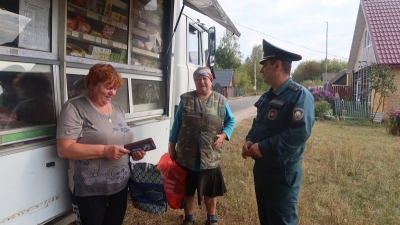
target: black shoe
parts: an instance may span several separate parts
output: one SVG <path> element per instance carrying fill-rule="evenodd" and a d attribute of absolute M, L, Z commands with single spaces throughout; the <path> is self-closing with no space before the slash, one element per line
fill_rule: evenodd
<path fill-rule="evenodd" d="M 218 224 L 217 220 L 210 220 L 212 221 L 208 220 L 205 222 L 205 225 L 218 225 Z"/>
<path fill-rule="evenodd" d="M 195 221 L 193 220 L 183 220 L 183 221 L 182 225 L 195 225 Z"/>

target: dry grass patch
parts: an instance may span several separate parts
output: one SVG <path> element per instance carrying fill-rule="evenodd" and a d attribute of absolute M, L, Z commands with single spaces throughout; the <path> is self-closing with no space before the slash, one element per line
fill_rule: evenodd
<path fill-rule="evenodd" d="M 312 135 L 307 144 L 303 166 L 303 179 L 299 205 L 299 225 L 326 224 L 400 224 L 400 161 L 400 137 L 388 135 L 383 126 L 373 126 L 348 122 L 319 122 L 314 126 Z M 245 119 L 236 125 L 231 141 L 225 143 L 221 165 L 228 191 L 225 196 L 218 198 L 217 211 L 217 217 L 220 225 L 238 225 L 259 224 L 258 220 L 252 172 L 253 161 L 249 159 L 245 160 L 241 158 L 241 148 L 251 124 L 252 119 Z M 133 208 L 130 201 L 124 223 L 124 225 L 143 225 L 147 224 L 176 225 L 180 224 L 183 217 L 183 210 L 168 209 L 167 213 L 158 216 L 143 212 Z M 206 217 L 205 204 L 195 207 L 195 219 L 199 225 L 204 223 Z"/>

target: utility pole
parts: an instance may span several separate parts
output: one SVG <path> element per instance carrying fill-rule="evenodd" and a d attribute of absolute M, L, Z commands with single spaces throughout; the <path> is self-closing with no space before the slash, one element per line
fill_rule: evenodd
<path fill-rule="evenodd" d="M 326 52 L 325 67 L 325 73 L 324 88 L 326 90 L 328 90 L 328 87 L 325 88 L 325 84 L 326 86 L 328 82 L 327 67 L 327 63 L 328 63 L 327 59 L 328 43 L 328 22 L 324 22 L 326 23 Z"/>
<path fill-rule="evenodd" d="M 257 95 L 256 86 L 256 59 L 254 62 L 254 85 L 255 95 Z"/>

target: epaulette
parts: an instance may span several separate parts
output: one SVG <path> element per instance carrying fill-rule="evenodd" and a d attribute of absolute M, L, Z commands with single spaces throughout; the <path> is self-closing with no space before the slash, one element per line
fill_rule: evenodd
<path fill-rule="evenodd" d="M 287 87 L 290 89 L 296 91 L 300 90 L 301 87 L 297 85 L 293 84 L 291 84 Z"/>

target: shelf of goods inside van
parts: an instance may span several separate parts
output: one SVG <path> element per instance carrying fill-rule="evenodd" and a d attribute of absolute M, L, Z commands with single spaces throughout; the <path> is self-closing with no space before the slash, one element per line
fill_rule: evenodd
<path fill-rule="evenodd" d="M 111 13 L 110 12 L 110 16 L 106 15 L 101 15 L 88 9 L 80 7 L 71 3 L 68 3 L 68 11 L 74 13 L 83 17 L 85 17 L 104 23 L 117 27 L 124 30 L 127 30 L 128 28 L 126 24 L 126 18 L 124 19 L 118 19 L 122 17 L 113 16 L 115 17 L 109 17 L 113 14 Z"/>
<path fill-rule="evenodd" d="M 106 47 L 116 48 L 121 49 L 127 50 L 127 46 L 126 44 L 114 41 L 99 37 L 88 34 L 86 34 L 79 32 L 71 30 L 67 30 L 67 37 L 69 38 L 87 42 L 94 44 L 102 45 Z"/>

